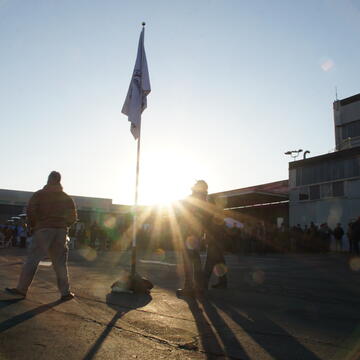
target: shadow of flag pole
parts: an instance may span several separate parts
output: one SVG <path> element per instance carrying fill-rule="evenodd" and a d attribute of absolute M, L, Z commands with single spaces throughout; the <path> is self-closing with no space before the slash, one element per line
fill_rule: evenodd
<path fill-rule="evenodd" d="M 136 172 L 135 195 L 133 211 L 133 231 L 131 259 L 131 287 L 134 288 L 134 282 L 140 277 L 136 275 L 136 255 L 137 235 L 138 201 L 138 187 L 139 181 L 140 159 L 141 125 L 141 117 L 143 110 L 145 110 L 147 106 L 147 96 L 151 90 L 150 82 L 144 44 L 145 21 L 142 24 L 142 29 L 139 40 L 136 60 L 130 84 L 124 104 L 122 109 L 122 113 L 128 116 L 128 120 L 131 124 L 131 132 L 137 142 L 137 157 Z"/>

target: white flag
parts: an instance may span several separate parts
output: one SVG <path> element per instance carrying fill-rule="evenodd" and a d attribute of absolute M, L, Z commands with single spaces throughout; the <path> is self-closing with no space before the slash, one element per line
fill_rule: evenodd
<path fill-rule="evenodd" d="M 148 70 L 146 56 L 144 46 L 144 28 L 143 28 L 140 35 L 138 47 L 137 57 L 132 77 L 126 98 L 122 109 L 122 113 L 128 116 L 128 119 L 131 123 L 131 132 L 136 140 L 140 136 L 141 118 L 142 111 L 147 107 L 147 96 L 151 90 Z"/>

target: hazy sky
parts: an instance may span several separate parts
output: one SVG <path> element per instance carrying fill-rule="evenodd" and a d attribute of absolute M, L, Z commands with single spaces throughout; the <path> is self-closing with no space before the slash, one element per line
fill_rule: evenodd
<path fill-rule="evenodd" d="M 42 187 L 51 169 L 62 172 L 64 189 L 68 194 L 112 198 L 115 203 L 132 204 L 134 195 L 136 143 L 129 130 L 129 123 L 121 111 L 133 69 L 142 21 L 146 21 L 145 43 L 152 89 L 142 121 L 141 167 L 139 201 L 144 204 L 186 196 L 195 179 L 207 179 L 210 192 L 224 191 L 288 178 L 288 159 L 284 151 L 300 148 L 311 151 L 312 156 L 326 153 L 335 147 L 332 108 L 336 85 L 340 99 L 360 93 L 360 0 L 253 1 L 231 0 L 132 1 L 128 0 L 0 0 L 0 69 L 1 167 L 0 188 L 34 191 Z"/>

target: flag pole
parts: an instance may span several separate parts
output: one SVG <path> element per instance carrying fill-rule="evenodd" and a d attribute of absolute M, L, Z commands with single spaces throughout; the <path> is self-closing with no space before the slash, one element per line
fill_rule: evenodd
<path fill-rule="evenodd" d="M 133 278 L 136 272 L 136 251 L 137 235 L 137 231 L 138 199 L 138 189 L 139 179 L 140 157 L 140 151 L 141 129 L 141 125 L 139 125 L 139 136 L 137 142 L 137 154 L 136 173 L 135 192 L 135 196 L 133 214 L 133 235 L 132 242 L 131 265 L 131 277 Z"/>
<path fill-rule="evenodd" d="M 140 154 L 141 132 L 141 121 L 138 125 L 138 129 L 137 150 L 136 174 L 135 189 L 135 194 L 133 214 L 133 231 L 131 259 L 131 278 L 134 278 L 136 271 L 136 255 L 137 233 L 137 228 L 138 206 L 138 188 L 139 180 L 140 158 Z M 145 24 L 145 22 L 142 22 L 142 26 L 144 30 Z"/>

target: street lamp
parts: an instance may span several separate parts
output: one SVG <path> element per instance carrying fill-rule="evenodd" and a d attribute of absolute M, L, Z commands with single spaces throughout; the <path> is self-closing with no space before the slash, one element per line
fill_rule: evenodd
<path fill-rule="evenodd" d="M 294 150 L 288 151 L 283 154 L 288 155 L 290 155 L 294 160 L 295 162 L 295 160 L 303 150 L 301 149 L 297 150 Z"/>
<path fill-rule="evenodd" d="M 309 152 L 311 151 L 307 150 L 303 153 L 303 159 L 306 159 L 306 155 L 311 153 Z"/>

